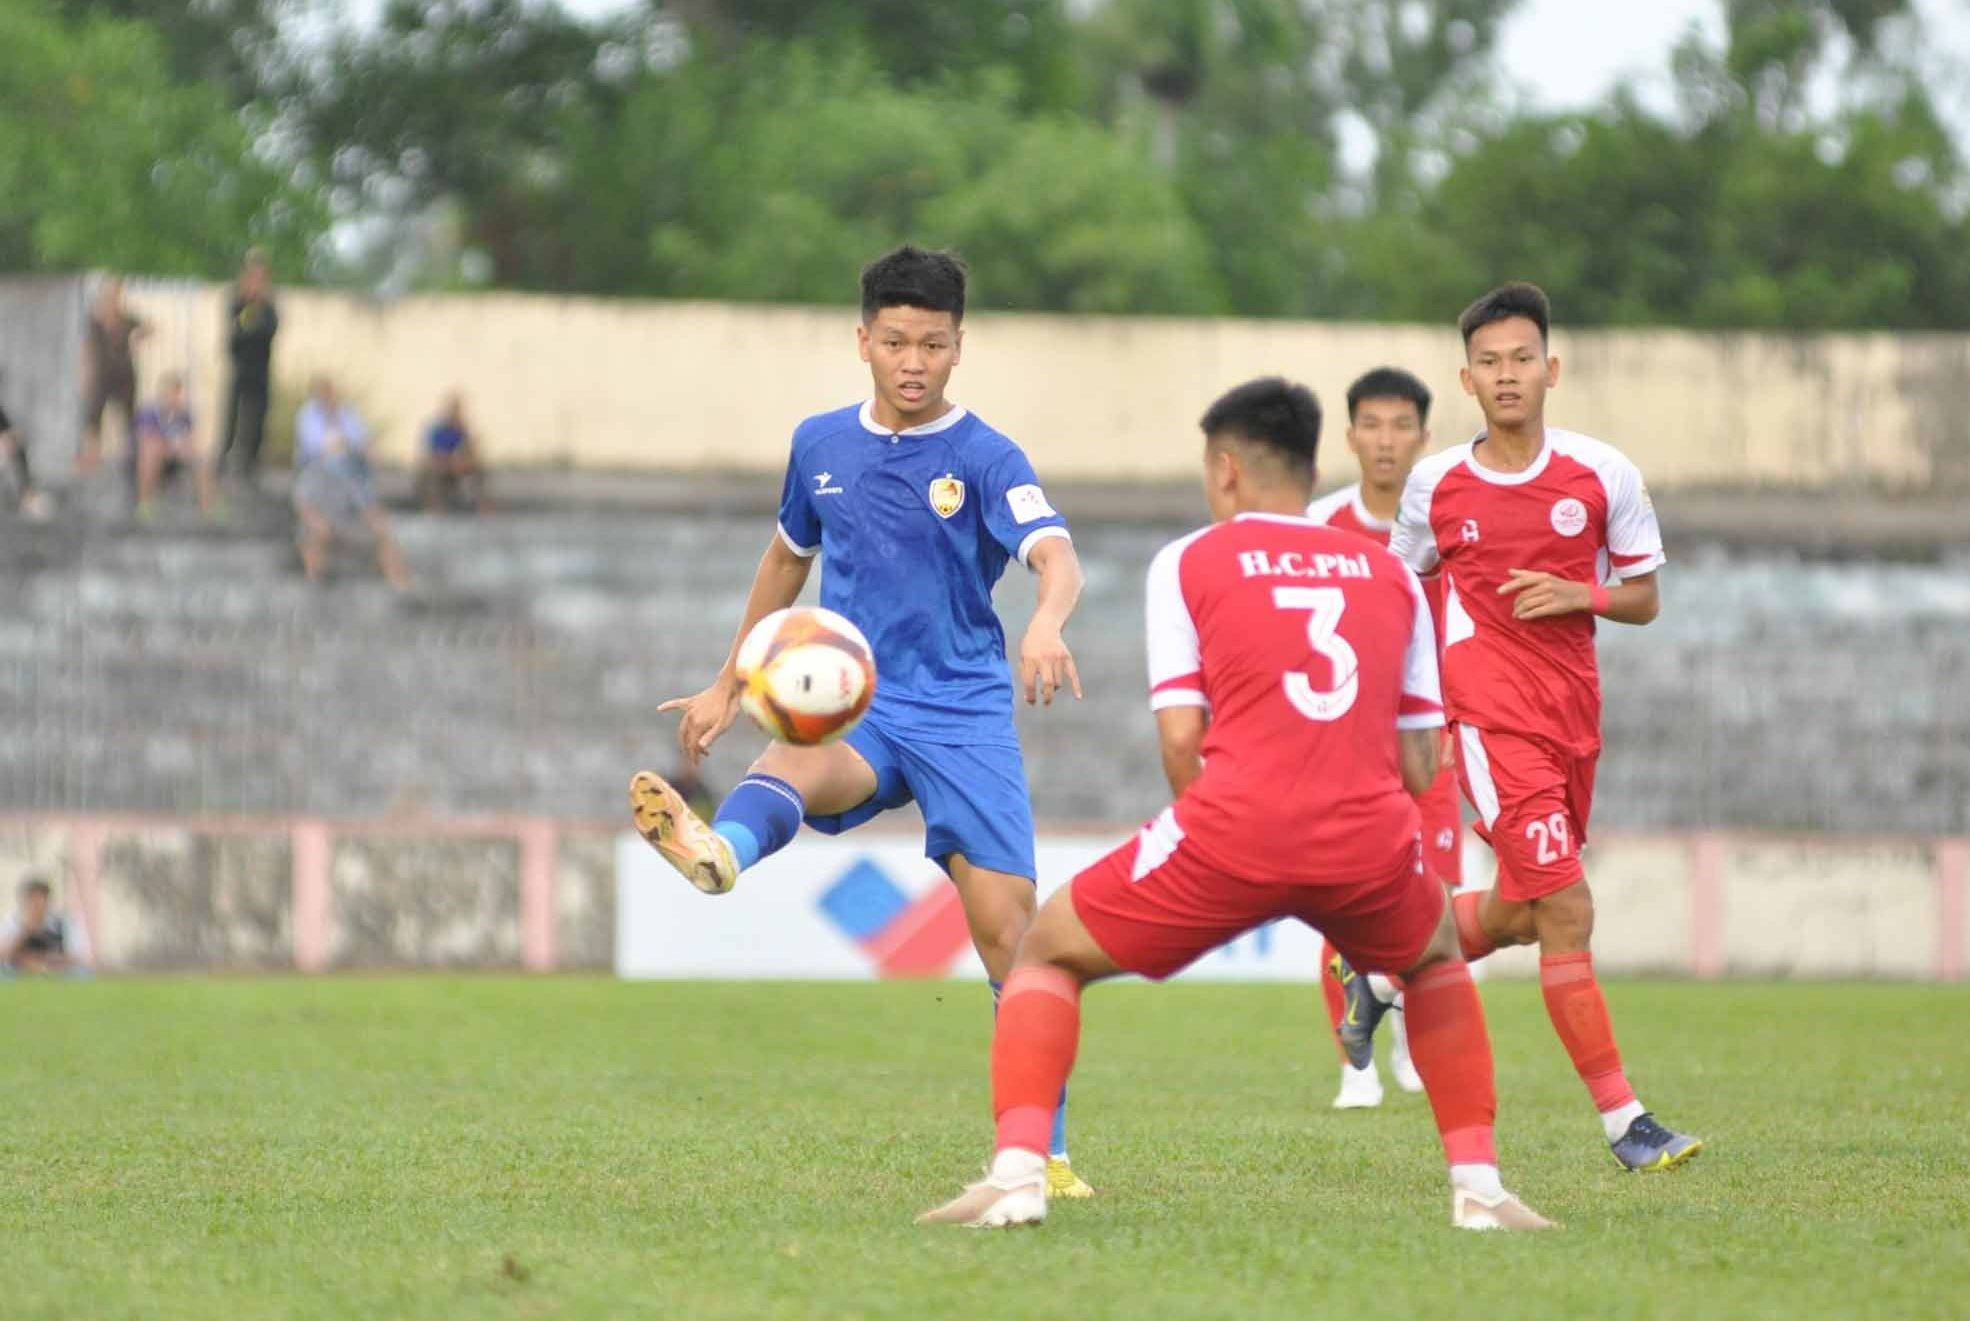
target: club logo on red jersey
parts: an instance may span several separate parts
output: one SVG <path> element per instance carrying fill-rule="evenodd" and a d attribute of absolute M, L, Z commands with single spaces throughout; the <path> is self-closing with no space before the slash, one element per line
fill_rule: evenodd
<path fill-rule="evenodd" d="M 942 518 L 949 519 L 962 507 L 965 497 L 965 483 L 948 472 L 944 477 L 932 481 L 929 488 L 929 497 L 932 508 Z"/>
<path fill-rule="evenodd" d="M 1585 531 L 1588 518 L 1586 508 L 1579 499 L 1567 498 L 1554 503 L 1551 512 L 1551 525 L 1558 534 L 1565 537 L 1575 537 Z"/>
<path fill-rule="evenodd" d="M 1468 544 L 1477 542 L 1480 537 L 1478 522 L 1474 519 L 1465 519 L 1462 525 L 1460 535 L 1463 542 Z"/>

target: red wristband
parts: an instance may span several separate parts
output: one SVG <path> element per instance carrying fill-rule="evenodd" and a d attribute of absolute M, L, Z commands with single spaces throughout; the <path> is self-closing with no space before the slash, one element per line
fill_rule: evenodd
<path fill-rule="evenodd" d="M 1605 616 L 1609 610 L 1611 602 L 1609 589 L 1603 584 L 1594 582 L 1590 587 L 1590 612 L 1596 616 Z"/>

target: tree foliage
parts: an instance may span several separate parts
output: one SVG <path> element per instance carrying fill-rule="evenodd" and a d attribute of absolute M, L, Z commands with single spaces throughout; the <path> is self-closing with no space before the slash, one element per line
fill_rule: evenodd
<path fill-rule="evenodd" d="M 96 16 L 69 23 L 41 0 L 16 0 L 0 8 L 0 266 L 16 269 L 105 266 L 152 273 L 217 275 L 234 268 L 246 243 L 261 243 L 296 270 L 321 222 L 315 200 L 255 152 L 253 136 L 216 86 L 174 79 L 163 45 L 147 23 Z"/>
<path fill-rule="evenodd" d="M 401 288 L 481 284 L 599 294 L 840 302 L 863 259 L 902 239 L 954 246 L 974 260 L 980 306 L 1073 311 L 1443 320 L 1489 282 L 1524 276 L 1546 284 L 1569 323 L 1800 327 L 1970 326 L 1970 198 L 1962 156 L 1923 82 L 1919 23 L 1910 0 L 1725 0 L 1726 40 L 1688 40 L 1674 53 L 1671 109 L 1620 91 L 1591 113 L 1537 113 L 1509 100 L 1525 73 L 1497 67 L 1494 46 L 1518 0 L 656 0 L 602 22 L 577 21 L 546 0 L 390 0 L 373 30 L 304 28 L 294 17 L 335 11 L 318 0 L 16 0 L 0 22 L 0 261 L 19 267 L 81 262 L 188 271 L 228 260 L 246 237 L 274 237 L 296 252 L 333 217 L 335 243 L 317 246 L 316 275 Z"/>

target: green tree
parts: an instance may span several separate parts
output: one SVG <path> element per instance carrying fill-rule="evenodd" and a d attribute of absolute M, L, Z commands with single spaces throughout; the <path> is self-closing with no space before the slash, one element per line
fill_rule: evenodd
<path fill-rule="evenodd" d="M 281 22 L 311 7 L 315 0 L 53 0 L 55 10 L 73 26 L 103 18 L 142 24 L 153 32 L 161 46 L 174 81 L 181 83 L 213 83 L 222 87 L 230 103 L 239 108 L 251 103 L 262 91 L 264 79 L 283 55 Z"/>
<path fill-rule="evenodd" d="M 682 20 L 700 47 L 700 58 L 729 60 L 754 43 L 812 42 L 823 48 L 855 47 L 866 51 L 891 82 L 901 86 L 962 84 L 987 73 L 1010 75 L 1015 102 L 1025 111 L 1077 112 L 1083 100 L 1082 77 L 1067 0 L 675 0 L 663 8 Z"/>
<path fill-rule="evenodd" d="M 15 269 L 103 266 L 154 273 L 216 276 L 232 270 L 247 243 L 265 244 L 288 270 L 298 269 L 323 224 L 314 199 L 254 152 L 250 135 L 216 87 L 174 83 L 156 35 L 142 23 L 98 18 L 66 25 L 43 0 L 17 0 L 0 9 L 0 265 Z"/>
<path fill-rule="evenodd" d="M 1894 64 L 1876 40 L 1886 21 L 1912 22 L 1904 4 L 1853 1 L 1798 5 L 1734 0 L 1728 44 L 1721 51 L 1687 43 L 1675 57 L 1681 114 L 1668 119 L 1621 95 L 1599 114 L 1519 117 L 1456 157 L 1444 179 L 1406 205 L 1392 205 L 1348 235 L 1348 265 L 1362 308 L 1380 316 L 1444 320 L 1481 288 L 1508 278 L 1533 278 L 1547 287 L 1568 322 L 1784 328 L 1946 327 L 1970 324 L 1970 230 L 1955 199 L 1963 178 L 1962 158 L 1913 73 Z M 1838 34 L 1854 54 L 1843 104 L 1816 115 L 1802 89 L 1828 73 Z"/>

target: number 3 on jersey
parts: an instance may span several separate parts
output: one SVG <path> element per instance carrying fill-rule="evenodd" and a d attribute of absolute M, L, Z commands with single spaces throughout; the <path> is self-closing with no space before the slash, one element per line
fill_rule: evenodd
<path fill-rule="evenodd" d="M 1314 653 L 1331 663 L 1334 688 L 1318 689 L 1304 671 L 1289 671 L 1283 678 L 1284 690 L 1291 704 L 1309 720 L 1330 723 L 1347 713 L 1357 700 L 1359 681 L 1357 652 L 1336 632 L 1346 607 L 1345 593 L 1338 587 L 1279 586 L 1273 589 L 1274 606 L 1283 611 L 1310 611 L 1306 634 Z"/>

